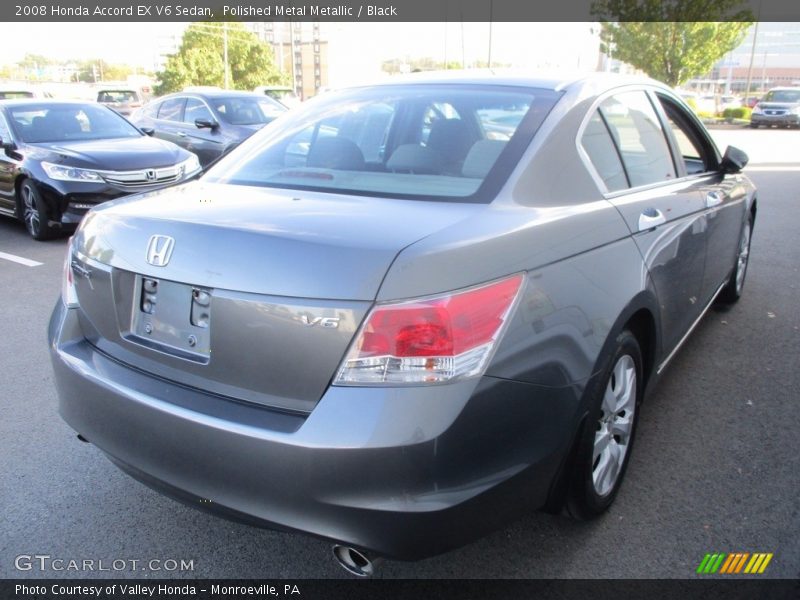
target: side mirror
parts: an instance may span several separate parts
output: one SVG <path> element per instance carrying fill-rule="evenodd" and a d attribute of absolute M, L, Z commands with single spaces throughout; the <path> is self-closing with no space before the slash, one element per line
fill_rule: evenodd
<path fill-rule="evenodd" d="M 152 137 L 155 133 L 155 129 L 151 127 L 140 127 L 141 131 L 147 135 Z"/>
<path fill-rule="evenodd" d="M 208 128 L 213 130 L 219 127 L 219 123 L 214 120 L 210 119 L 196 119 L 195 122 L 196 127 L 201 129 L 204 128 Z"/>
<path fill-rule="evenodd" d="M 16 149 L 16 145 L 13 141 L 9 140 L 4 140 L 0 138 L 0 148 L 4 151 L 12 151 Z"/>
<path fill-rule="evenodd" d="M 738 173 L 745 167 L 748 162 L 749 158 L 745 152 L 733 146 L 728 146 L 722 159 L 720 167 L 723 172 L 728 173 Z"/>

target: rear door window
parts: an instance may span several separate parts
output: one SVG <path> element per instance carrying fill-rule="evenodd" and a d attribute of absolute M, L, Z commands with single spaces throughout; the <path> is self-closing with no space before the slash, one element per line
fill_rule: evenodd
<path fill-rule="evenodd" d="M 657 115 L 644 90 L 616 94 L 601 103 L 599 110 L 618 149 L 632 188 L 636 187 L 676 179 L 676 171 L 665 135 Z"/>
<path fill-rule="evenodd" d="M 627 178 L 619 153 L 603 118 L 596 110 L 585 127 L 581 140 L 581 144 L 600 178 L 609 192 L 621 190 L 629 186 Z"/>
<path fill-rule="evenodd" d="M 171 98 L 173 99 L 168 99 L 162 102 L 158 111 L 158 119 L 170 121 L 181 121 L 184 105 L 187 99 L 183 98 Z"/>

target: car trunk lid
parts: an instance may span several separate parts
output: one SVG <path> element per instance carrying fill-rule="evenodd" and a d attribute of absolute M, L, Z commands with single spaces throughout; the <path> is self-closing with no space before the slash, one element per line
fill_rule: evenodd
<path fill-rule="evenodd" d="M 120 361 L 163 378 L 225 396 L 289 410 L 310 411 L 327 388 L 361 321 L 368 311 L 391 263 L 402 248 L 481 209 L 479 205 L 393 200 L 196 183 L 146 195 L 135 201 L 115 201 L 90 214 L 74 240 L 75 279 L 84 334 L 96 347 Z"/>

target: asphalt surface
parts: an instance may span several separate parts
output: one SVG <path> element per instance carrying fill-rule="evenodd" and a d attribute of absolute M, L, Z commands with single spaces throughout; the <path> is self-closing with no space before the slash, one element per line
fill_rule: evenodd
<path fill-rule="evenodd" d="M 608 514 L 588 524 L 536 512 L 465 548 L 417 563 L 386 562 L 379 577 L 521 578 L 690 578 L 706 552 L 774 552 L 766 577 L 800 578 L 800 246 L 800 155 L 800 131 L 729 131 L 715 132 L 720 140 L 750 150 L 758 164 L 748 173 L 759 188 L 759 207 L 744 298 L 729 311 L 711 310 L 670 366 L 660 386 L 643 407 L 635 449 L 622 491 Z M 328 543 L 298 535 L 267 531 L 236 524 L 179 505 L 120 473 L 94 446 L 80 443 L 58 415 L 46 340 L 46 324 L 59 292 L 64 239 L 41 243 L 28 239 L 21 224 L 0 217 L 0 251 L 43 263 L 31 268 L 0 258 L 0 306 L 3 318 L 0 334 L 0 577 L 78 577 L 101 576 L 249 578 L 330 578 L 349 577 L 332 559 Z M 15 557 L 35 554 L 74 560 L 193 560 L 193 571 L 146 571 L 96 572 L 15 570 Z"/>

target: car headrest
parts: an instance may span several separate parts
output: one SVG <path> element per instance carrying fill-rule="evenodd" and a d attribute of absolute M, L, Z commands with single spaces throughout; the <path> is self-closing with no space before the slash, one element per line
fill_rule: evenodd
<path fill-rule="evenodd" d="M 415 144 L 405 144 L 396 148 L 386 163 L 386 167 L 391 171 L 398 172 L 407 172 L 417 174 L 441 174 L 443 168 L 441 155 L 433 149 Z"/>
<path fill-rule="evenodd" d="M 365 160 L 362 152 L 355 142 L 343 137 L 329 137 L 316 140 L 310 149 L 307 157 L 306 166 L 311 167 L 344 170 L 365 170 Z"/>
<path fill-rule="evenodd" d="M 492 168 L 507 142 L 502 140 L 482 140 L 475 143 L 471 148 L 464 161 L 461 174 L 465 177 L 483 179 Z"/>

